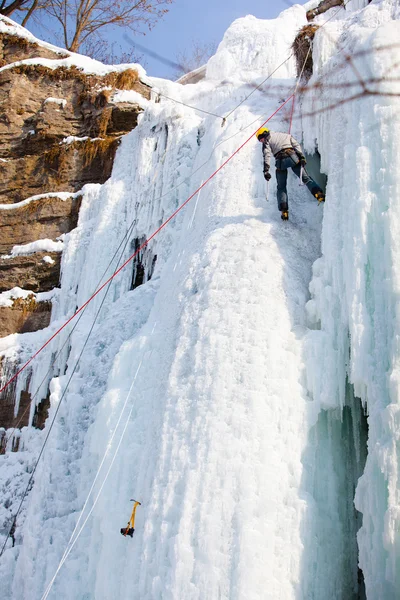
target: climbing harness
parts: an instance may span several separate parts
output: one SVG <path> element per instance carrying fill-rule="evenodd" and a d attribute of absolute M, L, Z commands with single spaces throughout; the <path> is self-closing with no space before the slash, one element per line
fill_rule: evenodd
<path fill-rule="evenodd" d="M 124 537 L 128 536 L 133 537 L 135 522 L 136 513 L 137 507 L 141 505 L 142 504 L 138 501 L 133 499 L 130 500 L 134 502 L 134 504 L 130 519 L 128 522 L 127 527 L 119 529 L 121 533 Z"/>

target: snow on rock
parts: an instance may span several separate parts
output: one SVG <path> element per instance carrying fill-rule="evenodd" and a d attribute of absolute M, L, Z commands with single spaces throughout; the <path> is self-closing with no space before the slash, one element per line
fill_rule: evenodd
<path fill-rule="evenodd" d="M 75 67 L 87 75 L 94 75 L 103 76 L 115 72 L 121 72 L 129 69 L 133 69 L 137 71 L 140 79 L 143 83 L 147 83 L 146 73 L 141 65 L 134 63 L 129 63 L 117 65 L 106 65 L 86 56 L 71 53 L 71 56 L 56 60 L 53 59 L 39 58 L 26 59 L 6 65 L 0 68 L 0 72 L 22 65 L 40 65 L 53 70 L 62 67 L 68 68 Z"/>
<path fill-rule="evenodd" d="M 81 142 L 86 141 L 90 139 L 89 136 L 77 137 L 79 136 L 67 136 L 65 139 L 64 137 L 60 144 L 69 144 L 79 141 L 77 142 Z M 100 138 L 95 138 L 98 139 Z"/>
<path fill-rule="evenodd" d="M 84 73 L 102 76 L 112 72 L 121 72 L 127 69 L 135 69 L 138 73 L 139 77 L 143 83 L 147 83 L 146 72 L 142 66 L 136 63 L 131 63 L 116 65 L 106 65 L 92 58 L 62 49 L 37 39 L 27 30 L 4 16 L 0 16 L 0 33 L 7 33 L 11 35 L 17 35 L 51 50 L 56 53 L 64 56 L 58 60 L 42 58 L 35 58 L 18 61 L 0 68 L 0 72 L 14 67 L 20 65 L 41 65 L 51 69 L 62 67 L 68 68 L 72 67 L 76 67 Z"/>
<path fill-rule="evenodd" d="M 306 600 L 363 598 L 358 566 L 362 569 L 368 600 L 394 600 L 397 593 L 400 555 L 398 498 L 399 424 L 398 396 L 399 368 L 398 267 L 400 179 L 393 165 L 399 164 L 397 96 L 372 96 L 350 101 L 346 94 L 357 94 L 357 74 L 340 50 L 350 51 L 362 76 L 382 78 L 395 53 L 378 50 L 384 36 L 393 45 L 400 16 L 392 0 L 375 0 L 365 8 L 339 11 L 323 31 L 316 32 L 313 57 L 315 76 L 293 119 L 293 134 L 311 154 L 317 141 L 323 171 L 328 174 L 326 205 L 321 208 L 290 172 L 288 179 L 290 220 L 283 225 L 276 207 L 276 178 L 271 179 L 267 203 L 260 146 L 251 133 L 280 106 L 270 128 L 287 132 L 291 108 L 278 103 L 295 84 L 292 59 L 268 84 L 268 94 L 258 90 L 232 114 L 222 129 L 220 120 L 164 98 L 147 105 L 137 128 L 121 140 L 111 178 L 103 185 L 86 185 L 77 228 L 65 236 L 61 291 L 53 299 L 52 321 L 48 330 L 2 339 L 0 349 L 6 360 L 28 360 L 148 237 L 243 144 L 243 148 L 207 184 L 93 300 L 53 341 L 18 381 L 17 390 L 39 390 L 32 407 L 49 394 L 51 411 L 44 431 L 21 431 L 21 452 L 2 455 L 0 485 L 11 479 L 14 490 L 0 510 L 2 540 L 27 482 L 27 474 L 57 411 L 57 415 L 16 530 L 14 548 L 10 541 L 0 565 L 1 590 L 7 598 L 186 599 Z M 150 82 L 164 94 L 218 115 L 226 115 L 242 101 L 250 81 L 260 81 L 289 54 L 294 35 L 306 22 L 304 7 L 296 5 L 271 22 L 248 17 L 234 22 L 207 68 L 207 79 L 185 86 L 153 78 Z M 133 540 L 119 535 L 130 516 L 132 496 L 140 501 Z M 144 271 L 143 285 L 132 289 L 138 267 Z M 368 428 L 360 404 L 368 409 Z M 322 76 L 326 87 L 312 85 Z"/>
<path fill-rule="evenodd" d="M 27 205 L 33 202 L 48 198 L 58 198 L 64 201 L 74 197 L 80 196 L 82 192 L 80 191 L 76 193 L 66 192 L 54 192 L 42 194 L 35 195 L 28 198 L 20 202 L 11 204 L 0 204 L 0 210 L 13 210 Z"/>
<path fill-rule="evenodd" d="M 0 293 L 0 306 L 6 307 L 10 307 L 13 305 L 13 301 L 17 299 L 25 299 L 32 295 L 36 298 L 36 294 L 32 291 L 24 290 L 18 287 L 12 289 L 5 292 Z"/>
<path fill-rule="evenodd" d="M 145 99 L 142 95 L 137 92 L 133 90 L 121 90 L 113 94 L 111 101 L 114 103 L 121 103 L 123 102 L 136 104 L 145 109 L 149 102 L 149 101 Z"/>
<path fill-rule="evenodd" d="M 7 17 L 0 15 L 0 33 L 5 33 L 11 35 L 15 35 L 25 39 L 31 43 L 35 43 L 56 53 L 61 55 L 72 54 L 66 50 L 53 45 L 37 38 L 29 31 L 25 28 L 13 21 Z"/>
<path fill-rule="evenodd" d="M 48 239 L 41 239 L 34 242 L 29 243 L 21 245 L 15 245 L 12 249 L 10 255 L 2 255 L 0 258 L 5 259 L 11 258 L 17 256 L 26 256 L 38 252 L 48 251 L 49 252 L 62 252 L 65 243 L 61 240 L 55 241 Z"/>
<path fill-rule="evenodd" d="M 0 293 L 0 306 L 12 306 L 14 300 L 19 299 L 25 299 L 32 295 L 38 302 L 51 300 L 58 295 L 59 290 L 55 289 L 48 292 L 44 292 L 36 293 L 30 290 L 24 290 L 18 287 L 12 289 L 5 292 Z M 2 346 L 1 350 L 5 349 Z"/>
<path fill-rule="evenodd" d="M 44 104 L 53 103 L 54 103 L 62 107 L 63 108 L 65 108 L 67 101 L 66 99 L 61 99 L 50 97 L 44 101 Z"/>

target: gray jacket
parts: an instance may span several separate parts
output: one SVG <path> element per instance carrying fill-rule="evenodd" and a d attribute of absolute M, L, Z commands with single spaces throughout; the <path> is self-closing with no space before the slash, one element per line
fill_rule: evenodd
<path fill-rule="evenodd" d="M 281 132 L 275 132 L 271 131 L 268 140 L 263 142 L 262 148 L 264 160 L 264 170 L 269 170 L 270 164 L 271 152 L 275 157 L 280 151 L 292 148 L 299 157 L 304 155 L 302 149 L 299 143 L 289 134 Z"/>

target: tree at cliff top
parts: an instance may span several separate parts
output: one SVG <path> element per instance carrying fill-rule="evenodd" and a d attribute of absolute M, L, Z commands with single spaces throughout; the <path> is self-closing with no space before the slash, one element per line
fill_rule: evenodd
<path fill-rule="evenodd" d="M 7 0 L 0 0 L 0 13 L 9 16 L 15 11 L 26 14 L 21 24 L 25 25 L 32 14 L 37 15 L 41 12 L 45 12 L 51 20 L 52 30 L 56 30 L 55 25 L 57 24 L 61 32 L 63 43 L 68 50 L 78 52 L 82 46 L 87 44 L 88 39 L 99 38 L 105 27 L 110 26 L 126 27 L 137 34 L 144 27 L 152 28 L 156 23 L 168 10 L 167 5 L 171 4 L 173 0 L 112 0 L 17 0 L 11 2 Z"/>
<path fill-rule="evenodd" d="M 69 51 L 77 52 L 82 44 L 91 36 L 98 34 L 99 30 L 107 26 L 113 25 L 130 28 L 133 32 L 139 32 L 142 26 L 151 28 L 167 11 L 166 5 L 172 3 L 173 0 L 138 0 L 134 3 L 130 0 L 119 0 L 111 2 L 107 0 L 81 0 L 74 2 L 67 0 L 50 0 L 44 10 L 58 22 L 62 30 L 65 46 Z"/>
<path fill-rule="evenodd" d="M 9 16 L 16 11 L 27 11 L 28 15 L 30 16 L 34 10 L 39 6 L 39 0 L 0 0 L 0 14 L 5 16 Z M 25 17 L 24 21 L 25 23 L 27 19 Z"/>

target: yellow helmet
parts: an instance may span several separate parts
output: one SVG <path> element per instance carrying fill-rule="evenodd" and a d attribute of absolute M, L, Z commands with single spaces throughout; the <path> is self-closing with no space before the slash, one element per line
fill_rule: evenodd
<path fill-rule="evenodd" d="M 261 127 L 255 134 L 258 140 L 259 140 L 261 136 L 267 135 L 267 137 L 270 132 L 270 130 L 269 129 L 265 127 Z"/>

